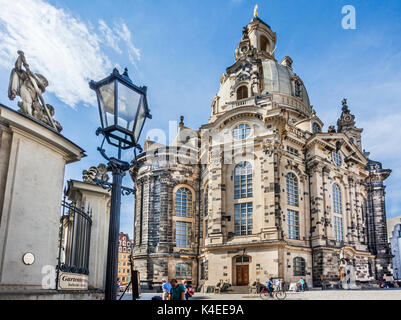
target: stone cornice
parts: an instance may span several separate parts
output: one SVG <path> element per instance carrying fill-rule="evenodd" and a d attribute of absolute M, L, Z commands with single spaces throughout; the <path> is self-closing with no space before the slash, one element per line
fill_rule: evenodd
<path fill-rule="evenodd" d="M 59 133 L 50 128 L 44 124 L 34 119 L 0 104 L 0 121 L 3 125 L 8 126 L 11 131 L 33 140 L 61 154 L 65 159 L 67 164 L 78 161 L 82 158 L 86 156 L 85 151 L 77 145 Z"/>

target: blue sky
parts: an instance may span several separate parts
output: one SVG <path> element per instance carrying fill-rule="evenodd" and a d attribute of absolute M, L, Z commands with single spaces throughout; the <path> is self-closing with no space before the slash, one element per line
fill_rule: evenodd
<path fill-rule="evenodd" d="M 32 69 L 46 76 L 50 84 L 45 97 L 47 102 L 55 106 L 57 119 L 64 127 L 63 134 L 86 150 L 88 157 L 67 167 L 66 178 L 80 179 L 82 170 L 103 161 L 96 149 L 102 140 L 93 133 L 100 124 L 94 96 L 87 86 L 88 79 L 99 80 L 116 66 L 122 71 L 126 65 L 129 69 L 130 77 L 137 85 L 148 85 L 148 97 L 153 119 L 145 125 L 142 140 L 150 129 L 159 128 L 168 132 L 168 120 L 176 120 L 184 114 L 186 126 L 197 128 L 208 121 L 211 101 L 218 90 L 220 76 L 234 61 L 234 50 L 241 36 L 242 29 L 252 18 L 254 4 L 259 4 L 259 16 L 278 34 L 276 56 L 278 60 L 289 54 L 294 61 L 294 71 L 302 77 L 314 108 L 327 127 L 336 123 L 341 111 L 341 98 L 346 97 L 352 113 L 356 116 L 357 126 L 364 128 L 363 145 L 373 159 L 381 161 L 385 167 L 394 170 L 387 182 L 387 208 L 389 217 L 401 214 L 401 68 L 401 1 L 279 0 L 250 1 L 244 0 L 211 1 L 205 0 L 113 0 L 68 0 L 0 0 L 0 103 L 16 108 L 17 101 L 9 101 L 7 95 L 9 73 L 17 56 L 16 51 L 22 48 Z M 121 230 L 131 235 L 133 227 L 133 196 L 123 198 Z M 356 30 L 344 30 L 341 26 L 343 5 L 353 5 L 356 10 Z M 124 180 L 125 185 L 133 186 L 127 176 Z"/>

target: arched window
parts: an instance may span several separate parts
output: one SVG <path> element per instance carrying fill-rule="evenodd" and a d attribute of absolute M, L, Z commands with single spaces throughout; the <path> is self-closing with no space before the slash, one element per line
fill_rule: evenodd
<path fill-rule="evenodd" d="M 286 176 L 287 197 L 287 204 L 293 206 L 297 206 L 299 205 L 298 194 L 298 181 L 296 176 L 292 173 L 288 173 Z"/>
<path fill-rule="evenodd" d="M 306 274 L 306 268 L 305 259 L 301 257 L 295 257 L 293 260 L 293 264 L 294 276 L 305 276 Z"/>
<path fill-rule="evenodd" d="M 248 88 L 245 86 L 240 86 L 237 90 L 237 100 L 239 100 L 243 99 L 248 98 Z"/>
<path fill-rule="evenodd" d="M 153 228 L 150 229 L 150 236 L 152 240 L 154 246 L 156 246 L 159 241 L 159 232 L 160 218 L 161 208 L 160 191 L 161 185 L 160 180 L 155 180 L 153 187 L 153 211 L 151 217 Z"/>
<path fill-rule="evenodd" d="M 263 51 L 269 52 L 270 50 L 270 45 L 268 39 L 264 36 L 262 35 L 260 38 L 260 49 Z"/>
<path fill-rule="evenodd" d="M 342 214 L 342 203 L 341 190 L 338 184 L 333 184 L 332 190 L 333 204 L 333 212 L 338 214 Z"/>
<path fill-rule="evenodd" d="M 180 188 L 176 193 L 176 214 L 177 216 L 186 217 L 191 217 L 193 212 L 192 201 L 192 193 L 189 189 L 184 187 L 185 188 Z"/>
<path fill-rule="evenodd" d="M 252 165 L 248 162 L 242 162 L 236 166 L 234 170 L 234 199 L 253 197 L 252 180 Z"/>
<path fill-rule="evenodd" d="M 204 192 L 204 216 L 206 217 L 208 214 L 208 197 L 209 187 L 207 186 Z"/>
<path fill-rule="evenodd" d="M 312 128 L 313 134 L 319 133 L 321 132 L 321 128 L 319 124 L 315 122 L 314 121 Z"/>
<path fill-rule="evenodd" d="M 233 133 L 232 133 L 235 140 L 241 140 L 246 139 L 249 135 L 251 130 L 249 125 L 247 124 L 239 124 L 234 128 Z"/>

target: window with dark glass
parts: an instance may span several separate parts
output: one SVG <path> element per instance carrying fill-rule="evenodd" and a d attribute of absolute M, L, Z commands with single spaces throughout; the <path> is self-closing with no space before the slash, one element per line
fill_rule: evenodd
<path fill-rule="evenodd" d="M 252 178 L 252 165 L 248 162 L 242 162 L 235 167 L 234 172 L 234 199 L 253 197 Z"/>
<path fill-rule="evenodd" d="M 249 125 L 245 124 L 241 124 L 237 126 L 236 126 L 233 131 L 232 133 L 235 140 L 243 140 L 247 138 L 250 134 L 250 132 L 251 130 Z"/>
<path fill-rule="evenodd" d="M 192 200 L 192 193 L 189 189 L 184 187 L 185 188 L 180 188 L 176 193 L 176 214 L 177 216 L 186 217 L 191 217 L 193 213 Z"/>
<path fill-rule="evenodd" d="M 288 173 L 286 176 L 287 199 L 287 204 L 293 206 L 297 206 L 299 205 L 298 192 L 298 181 L 296 176 L 292 173 Z"/>
<path fill-rule="evenodd" d="M 319 133 L 321 132 L 321 128 L 320 125 L 315 122 L 314 122 L 312 126 L 313 135 L 314 134 Z"/>
<path fill-rule="evenodd" d="M 301 257 L 295 257 L 293 260 L 293 264 L 294 276 L 305 276 L 306 274 L 306 268 L 305 259 Z"/>
<path fill-rule="evenodd" d="M 236 259 L 236 263 L 249 263 L 250 260 L 248 256 L 240 256 L 242 257 L 237 257 Z"/>
<path fill-rule="evenodd" d="M 341 217 L 334 216 L 334 234 L 336 241 L 340 241 L 339 242 L 343 241 L 343 221 Z"/>
<path fill-rule="evenodd" d="M 192 223 L 187 222 L 177 221 L 176 224 L 176 233 L 175 231 L 176 239 L 176 246 L 181 248 L 185 248 L 190 247 L 191 224 Z"/>
<path fill-rule="evenodd" d="M 240 204 L 235 204 L 234 207 L 234 219 L 235 235 L 248 235 L 252 234 L 253 222 L 253 207 L 252 203 L 244 203 Z"/>
<path fill-rule="evenodd" d="M 337 167 L 340 167 L 342 164 L 342 157 L 339 153 L 333 152 L 332 153 L 332 157 L 333 161 Z"/>
<path fill-rule="evenodd" d="M 262 35 L 260 38 L 260 47 L 262 51 L 264 51 L 269 52 L 270 50 L 270 45 L 268 39 L 264 36 Z"/>
<path fill-rule="evenodd" d="M 205 280 L 206 278 L 206 268 L 205 263 L 203 260 L 200 265 L 200 278 L 201 280 Z"/>
<path fill-rule="evenodd" d="M 208 197 L 209 187 L 206 187 L 205 191 L 204 192 L 204 216 L 207 216 L 208 214 Z"/>
<path fill-rule="evenodd" d="M 342 214 L 342 200 L 341 189 L 338 184 L 333 184 L 332 190 L 333 204 L 333 212 L 338 214 Z"/>
<path fill-rule="evenodd" d="M 295 96 L 300 97 L 298 98 L 302 98 L 302 85 L 300 81 L 295 81 Z"/>
<path fill-rule="evenodd" d="M 298 240 L 299 240 L 299 213 L 295 211 L 291 210 L 288 210 L 288 235 L 289 239 Z"/>
<path fill-rule="evenodd" d="M 243 99 L 248 98 L 248 88 L 245 86 L 240 86 L 237 90 L 237 100 L 239 100 Z"/>
<path fill-rule="evenodd" d="M 188 263 L 180 263 L 176 264 L 176 276 L 182 278 L 182 277 L 190 279 L 191 277 L 192 279 L 192 265 Z"/>
<path fill-rule="evenodd" d="M 299 154 L 298 150 L 289 146 L 287 146 L 287 150 L 291 155 L 298 156 Z"/>

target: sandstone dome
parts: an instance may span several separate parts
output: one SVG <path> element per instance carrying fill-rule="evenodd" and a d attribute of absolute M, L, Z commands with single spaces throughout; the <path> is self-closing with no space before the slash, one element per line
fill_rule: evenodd
<path fill-rule="evenodd" d="M 307 91 L 301 80 L 296 75 L 293 71 L 291 67 L 281 64 L 274 60 L 271 59 L 262 61 L 263 71 L 264 87 L 263 94 L 272 93 L 277 93 L 296 97 L 300 99 L 306 107 L 310 107 L 310 103 Z M 296 93 L 296 89 L 294 85 L 294 79 L 298 78 L 301 84 L 299 87 L 299 94 Z M 284 59 L 283 62 L 287 60 Z"/>

